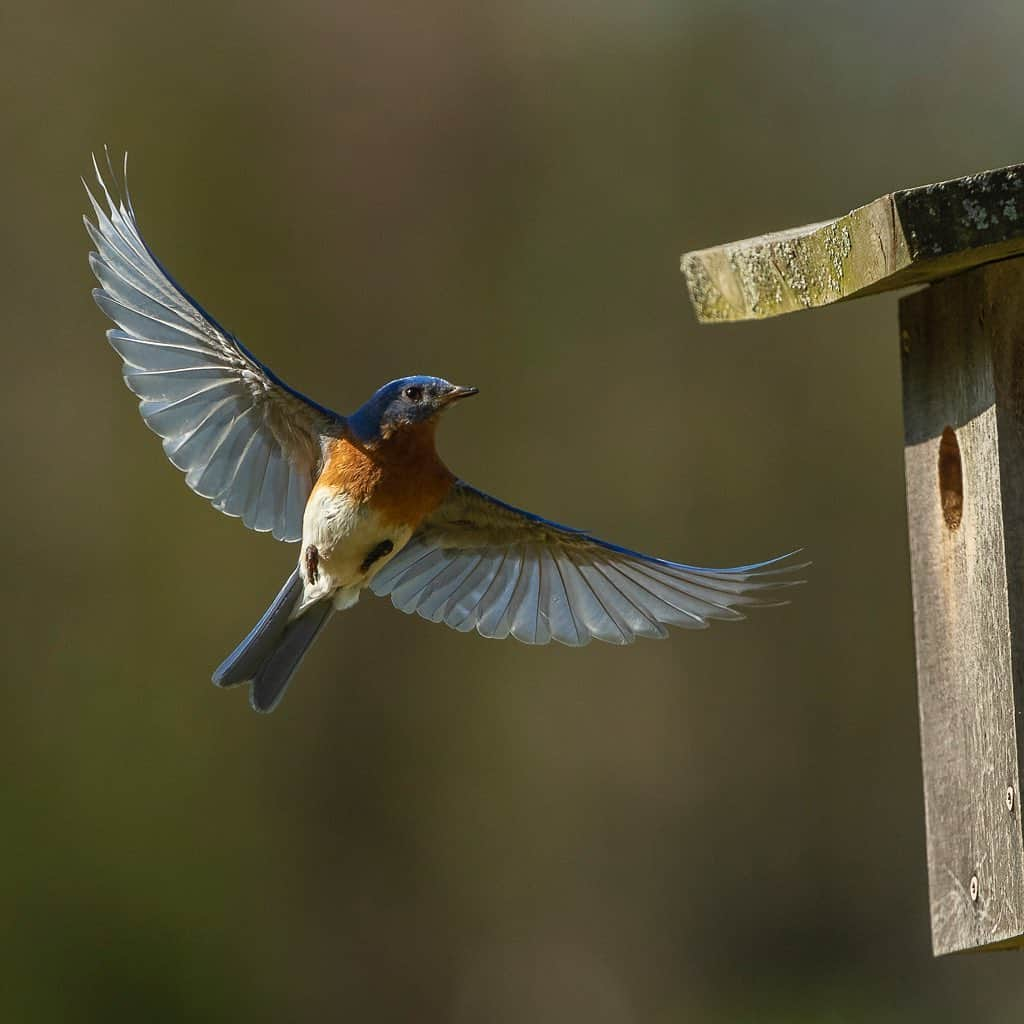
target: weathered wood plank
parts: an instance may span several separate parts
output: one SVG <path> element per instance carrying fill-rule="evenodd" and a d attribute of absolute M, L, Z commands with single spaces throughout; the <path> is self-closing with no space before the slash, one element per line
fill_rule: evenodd
<path fill-rule="evenodd" d="M 680 262 L 697 316 L 702 323 L 765 318 L 949 276 L 974 266 L 1024 253 L 1024 165 L 1015 165 L 949 181 L 890 193 L 837 219 L 684 254 Z"/>
<path fill-rule="evenodd" d="M 981 267 L 904 298 L 900 304 L 903 357 L 906 474 L 917 656 L 933 945 L 935 954 L 1021 944 L 1024 933 L 1024 849 L 1020 819 L 1021 751 L 1016 719 L 1022 709 L 1024 652 L 1024 258 Z"/>

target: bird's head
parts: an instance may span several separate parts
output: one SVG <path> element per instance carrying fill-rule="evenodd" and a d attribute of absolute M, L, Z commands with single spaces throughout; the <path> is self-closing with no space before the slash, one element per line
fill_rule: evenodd
<path fill-rule="evenodd" d="M 385 439 L 401 431 L 435 420 L 444 410 L 457 401 L 476 394 L 477 388 L 456 386 L 441 378 L 427 376 L 411 376 L 392 381 L 380 388 L 349 420 L 350 427 L 359 438 L 365 441 Z"/>

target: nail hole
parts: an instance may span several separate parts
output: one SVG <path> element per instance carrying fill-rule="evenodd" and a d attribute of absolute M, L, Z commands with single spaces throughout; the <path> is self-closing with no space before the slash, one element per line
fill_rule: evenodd
<path fill-rule="evenodd" d="M 963 489 L 962 466 L 959 444 L 954 430 L 948 426 L 943 430 L 940 441 L 938 463 L 940 497 L 943 517 L 950 530 L 955 530 L 961 525 L 963 510 Z"/>

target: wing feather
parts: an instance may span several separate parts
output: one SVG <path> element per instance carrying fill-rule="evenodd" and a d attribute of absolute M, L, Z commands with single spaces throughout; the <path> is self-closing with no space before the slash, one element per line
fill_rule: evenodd
<path fill-rule="evenodd" d="M 510 622 L 507 614 L 522 571 L 523 558 L 521 550 L 517 548 L 507 552 L 505 559 L 491 586 L 480 603 L 480 613 L 477 628 L 481 635 L 490 638 L 502 639 L 508 636 L 510 628 Z"/>
<path fill-rule="evenodd" d="M 395 606 L 464 632 L 475 628 L 484 637 L 501 638 L 511 635 L 528 644 L 544 644 L 552 640 L 571 646 L 582 646 L 594 638 L 616 644 L 629 643 L 639 637 L 665 637 L 669 626 L 691 629 L 705 628 L 712 619 L 742 620 L 745 608 L 779 602 L 763 598 L 797 582 L 782 575 L 803 567 L 792 563 L 791 556 L 728 569 L 709 569 L 658 559 L 600 540 L 587 533 L 523 512 L 459 481 L 442 504 L 370 584 L 375 594 L 390 595 Z"/>
<path fill-rule="evenodd" d="M 510 632 L 516 639 L 529 644 L 546 644 L 550 639 L 550 632 L 547 628 L 546 622 L 542 620 L 540 600 L 540 567 L 536 551 L 527 549 L 523 554 L 518 583 L 509 606 L 511 618 Z"/>
<path fill-rule="evenodd" d="M 620 626 L 616 620 L 608 611 L 601 599 L 585 578 L 575 561 L 571 551 L 565 551 L 561 560 L 569 599 L 573 607 L 578 610 L 583 629 L 581 636 L 581 643 L 586 643 L 588 635 L 606 642 L 621 645 L 630 642 L 631 637 Z"/>
<path fill-rule="evenodd" d="M 289 387 L 259 361 L 177 284 L 142 238 L 127 189 L 121 199 L 114 195 L 93 159 L 103 204 L 85 187 L 96 221 L 84 220 L 96 249 L 88 259 L 100 286 L 93 292 L 97 305 L 118 326 L 106 335 L 123 362 L 125 384 L 138 396 L 143 420 L 161 437 L 170 462 L 185 473 L 188 486 L 213 502 L 214 507 L 284 541 L 301 538 L 303 513 L 320 460 L 320 437 L 343 424 L 343 418 Z"/>
<path fill-rule="evenodd" d="M 475 628 L 477 621 L 474 612 L 491 584 L 505 556 L 503 552 L 488 551 L 482 554 L 478 563 L 446 604 L 444 619 L 445 623 L 456 630 L 467 632 Z"/>
<path fill-rule="evenodd" d="M 411 613 L 417 609 L 428 593 L 434 582 L 444 571 L 455 556 L 443 550 L 433 550 L 415 564 L 409 573 L 398 581 L 393 591 L 393 601 L 401 610 Z"/>

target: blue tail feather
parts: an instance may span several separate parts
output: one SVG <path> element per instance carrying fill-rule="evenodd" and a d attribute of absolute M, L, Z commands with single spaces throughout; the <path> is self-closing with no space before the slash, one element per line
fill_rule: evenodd
<path fill-rule="evenodd" d="M 274 651 L 287 626 L 292 611 L 302 592 L 302 582 L 297 569 L 292 572 L 271 604 L 251 631 L 215 671 L 212 678 L 215 684 L 222 687 L 232 686 L 250 681 Z"/>
<path fill-rule="evenodd" d="M 275 648 L 253 678 L 250 699 L 252 708 L 259 712 L 271 712 L 281 699 L 288 684 L 309 649 L 334 612 L 333 602 L 329 598 L 320 601 L 311 606 L 296 619 L 289 623 L 277 643 Z"/>

